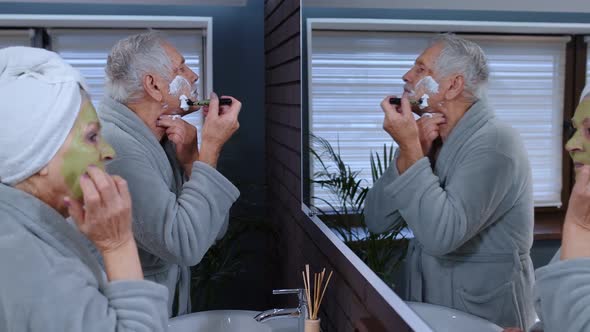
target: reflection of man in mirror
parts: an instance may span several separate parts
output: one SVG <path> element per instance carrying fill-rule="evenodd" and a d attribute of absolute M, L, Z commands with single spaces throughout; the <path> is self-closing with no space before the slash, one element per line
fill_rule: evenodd
<path fill-rule="evenodd" d="M 531 171 L 526 150 L 518 133 L 508 125 L 498 121 L 486 100 L 486 88 L 489 72 L 485 54 L 477 44 L 446 33 L 437 37 L 433 42 L 417 59 L 414 66 L 403 77 L 406 85 L 400 106 L 390 105 L 388 96 L 381 105 L 385 114 L 383 127 L 399 145 L 393 164 L 368 193 L 365 209 L 366 221 L 372 232 L 384 232 L 394 224 L 405 220 L 415 236 L 408 250 L 406 284 L 407 300 L 431 303 L 450 307 L 479 316 L 504 327 L 528 327 L 533 323 L 534 313 L 532 302 L 533 269 L 530 252 L 533 240 L 534 214 Z M 427 93 L 430 116 L 415 120 L 410 108 L 410 98 L 419 98 Z M 441 145 L 431 143 L 439 138 L 443 141 Z"/>

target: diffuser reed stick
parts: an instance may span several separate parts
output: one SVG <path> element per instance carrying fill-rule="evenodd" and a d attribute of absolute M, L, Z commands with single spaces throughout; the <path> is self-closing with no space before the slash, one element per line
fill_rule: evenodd
<path fill-rule="evenodd" d="M 311 287 L 311 280 L 310 275 L 309 264 L 306 264 L 305 271 L 302 271 L 303 280 L 308 304 L 308 314 L 310 320 L 318 320 L 319 309 L 324 296 L 326 290 L 331 278 L 333 271 L 331 271 L 325 283 L 324 284 L 325 272 L 325 267 L 321 273 L 313 273 L 313 290 Z"/>

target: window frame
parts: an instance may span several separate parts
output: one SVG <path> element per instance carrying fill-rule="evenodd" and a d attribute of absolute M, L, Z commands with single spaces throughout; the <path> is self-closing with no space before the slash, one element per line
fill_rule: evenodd
<path fill-rule="evenodd" d="M 208 95 L 213 89 L 213 17 L 185 16 L 156 16 L 134 15 L 68 15 L 16 14 L 0 14 L 0 29 L 19 28 L 28 28 L 35 27 L 35 36 L 32 37 L 33 41 L 32 46 L 39 47 L 48 47 L 47 29 L 51 28 L 94 29 L 163 29 L 187 30 L 194 29 L 201 29 L 204 33 L 205 39 L 203 56 L 202 75 L 204 95 Z"/>
<path fill-rule="evenodd" d="M 590 36 L 590 24 L 578 23 L 518 22 L 484 21 L 413 20 L 316 18 L 308 18 L 306 24 L 307 58 L 307 97 L 312 96 L 312 61 L 312 42 L 314 30 L 355 31 L 420 32 L 437 33 L 451 31 L 457 33 L 476 34 L 543 35 L 566 35 L 571 37 L 571 41 L 566 44 L 566 52 L 563 121 L 568 120 L 572 117 L 586 80 L 587 46 L 584 40 L 585 36 Z M 562 153 L 562 176 L 561 207 L 535 207 L 535 239 L 561 239 L 561 230 L 574 180 L 573 165 L 570 160 L 568 153 L 563 148 Z M 302 173 L 304 177 L 302 197 L 309 199 L 311 188 L 309 169 L 312 161 L 306 153 L 302 158 Z M 302 147 L 309 146 L 309 132 L 311 115 L 302 116 Z M 568 139 L 567 134 L 564 130 L 562 141 L 563 147 Z M 305 103 L 309 109 L 309 102 Z"/>

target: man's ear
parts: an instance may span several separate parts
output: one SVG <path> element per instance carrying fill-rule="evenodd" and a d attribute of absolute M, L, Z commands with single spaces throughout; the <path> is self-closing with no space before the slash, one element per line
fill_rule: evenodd
<path fill-rule="evenodd" d="M 461 75 L 455 75 L 454 77 L 450 78 L 449 83 L 449 88 L 446 92 L 445 95 L 445 99 L 450 100 L 452 100 L 463 93 L 465 85 L 465 81 L 463 76 Z"/>
<path fill-rule="evenodd" d="M 143 77 L 143 86 L 145 93 L 155 100 L 159 102 L 163 100 L 164 95 L 162 90 L 162 86 L 159 86 L 156 77 L 148 74 Z"/>

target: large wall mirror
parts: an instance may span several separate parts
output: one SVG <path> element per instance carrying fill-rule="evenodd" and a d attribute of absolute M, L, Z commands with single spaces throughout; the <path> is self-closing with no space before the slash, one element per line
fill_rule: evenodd
<path fill-rule="evenodd" d="M 392 305 L 404 320 L 408 308 L 434 330 L 445 330 L 445 325 L 480 331 L 500 331 L 504 328 L 530 326 L 537 318 L 530 301 L 535 269 L 547 264 L 560 246 L 560 231 L 572 181 L 572 164 L 563 147 L 567 139 L 563 124 L 572 116 L 579 93 L 590 74 L 590 59 L 587 40 L 590 35 L 590 25 L 578 22 L 576 17 L 566 14 L 553 18 L 543 13 L 528 15 L 517 8 L 502 14 L 495 12 L 442 11 L 437 8 L 398 9 L 384 4 L 354 8 L 335 8 L 316 1 L 304 1 L 302 29 L 303 141 L 303 185 L 304 209 L 352 254 L 360 269 L 370 269 L 387 289 Z M 384 115 L 380 103 L 389 95 L 401 95 L 418 84 L 422 70 L 429 71 L 427 50 L 433 46 L 433 39 L 445 32 L 479 46 L 485 55 L 489 70 L 484 98 L 474 98 L 467 110 L 475 109 L 484 102 L 498 120 L 509 126 L 523 146 L 516 155 L 528 161 L 530 165 L 527 215 L 519 215 L 509 228 L 502 230 L 510 213 L 517 213 L 520 198 L 515 197 L 501 215 L 499 205 L 506 204 L 506 194 L 500 199 L 489 193 L 494 189 L 470 190 L 490 176 L 483 166 L 480 176 L 472 175 L 464 185 L 469 199 L 458 193 L 456 180 L 467 162 L 460 151 L 468 136 L 459 133 L 476 131 L 475 111 L 460 119 L 445 136 L 437 153 L 430 155 L 424 172 L 403 179 L 396 162 L 399 145 L 383 127 Z M 419 107 L 413 107 L 415 120 L 424 115 Z M 430 189 L 415 185 L 431 178 Z M 477 201 L 477 212 L 471 213 L 470 201 Z M 474 218 L 479 220 L 476 226 L 465 225 Z M 414 316 L 408 313 L 407 321 L 411 328 Z M 474 163 L 486 163 L 484 157 Z M 496 177 L 494 185 L 503 181 Z M 514 178 L 525 176 L 511 173 Z"/>

